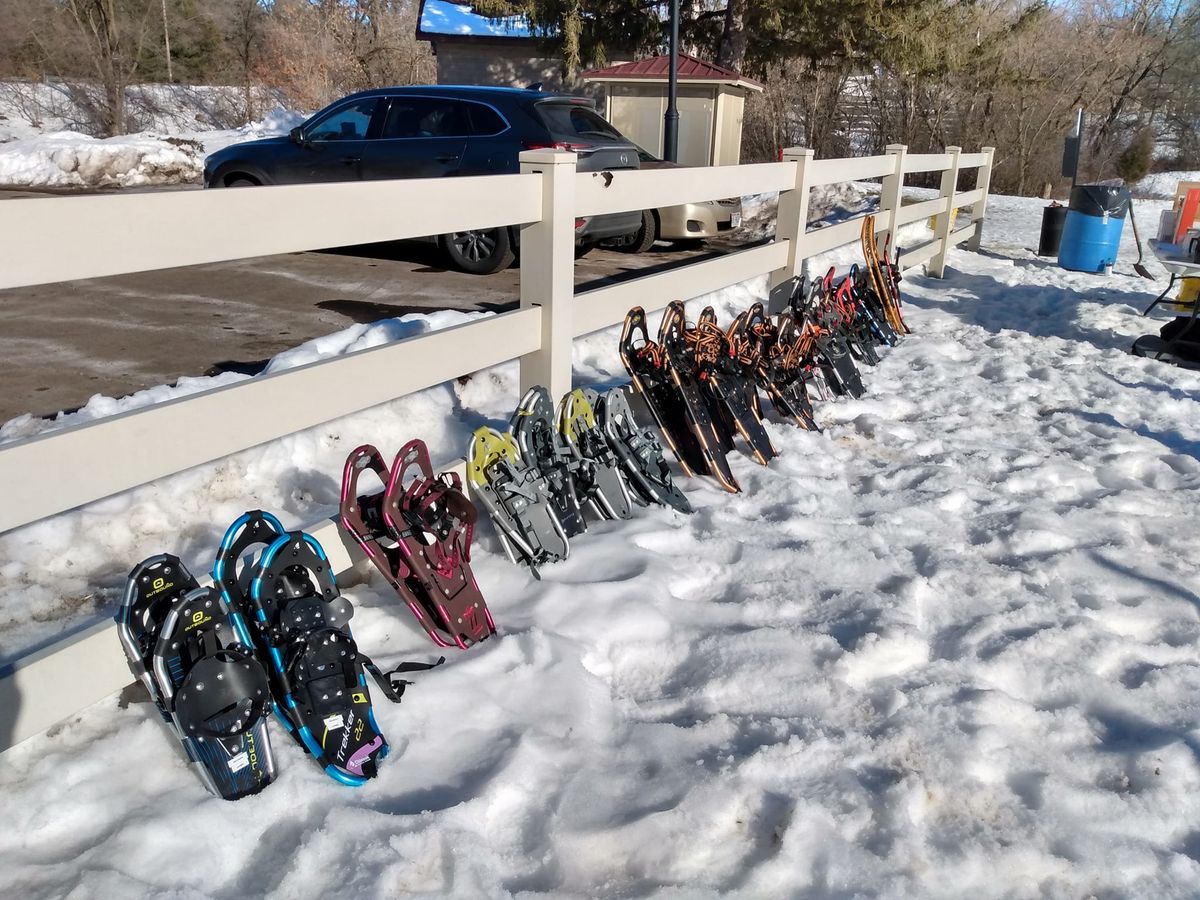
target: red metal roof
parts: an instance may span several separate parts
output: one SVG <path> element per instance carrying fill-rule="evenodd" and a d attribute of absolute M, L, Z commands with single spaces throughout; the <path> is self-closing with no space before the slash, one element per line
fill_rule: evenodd
<path fill-rule="evenodd" d="M 587 80 L 653 79 L 668 79 L 670 56 L 665 54 L 646 59 L 583 72 L 580 77 Z M 737 72 L 682 53 L 679 55 L 678 76 L 680 80 L 706 80 L 735 83 L 740 82 L 760 89 L 764 86 L 753 79 L 745 78 Z"/>

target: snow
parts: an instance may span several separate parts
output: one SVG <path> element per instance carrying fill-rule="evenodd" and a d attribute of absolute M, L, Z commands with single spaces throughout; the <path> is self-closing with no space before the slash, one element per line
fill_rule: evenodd
<path fill-rule="evenodd" d="M 232 102 L 217 88 L 154 85 L 138 86 L 131 96 L 148 130 L 104 139 L 94 138 L 73 128 L 82 113 L 52 86 L 0 82 L 0 186 L 44 188 L 138 187 L 200 183 L 205 155 L 234 143 L 283 134 L 304 120 L 304 114 L 277 105 L 255 122 L 233 128 L 196 128 L 202 123 L 212 124 L 233 115 L 219 104 Z"/>
<path fill-rule="evenodd" d="M 866 374 L 867 397 L 818 405 L 821 435 L 770 422 L 781 457 L 766 468 L 733 458 L 744 493 L 730 497 L 702 478 L 682 481 L 696 513 L 647 510 L 630 522 L 595 525 L 539 583 L 504 559 L 489 528 L 481 529 L 474 567 L 502 634 L 415 679 L 401 707 L 378 701 L 377 715 L 395 750 L 375 781 L 358 791 L 336 786 L 274 728 L 280 782 L 232 807 L 207 796 L 146 704 L 107 700 L 2 756 L 0 786 L 9 826 L 0 831 L 0 884 L 20 896 L 361 896 L 750 897 L 1195 897 L 1200 889 L 1200 765 L 1197 747 L 1200 579 L 1193 543 L 1200 478 L 1200 374 L 1129 356 L 1128 343 L 1159 324 L 1139 317 L 1157 287 L 1126 274 L 1106 278 L 1066 272 L 1033 255 L 1043 201 L 990 197 L 983 253 L 951 250 L 946 279 L 906 276 L 906 315 L 914 333 Z M 464 451 L 472 427 L 504 418 L 517 401 L 517 370 L 510 364 L 189 472 L 0 538 L 0 590 L 9 649 L 110 604 L 123 572 L 146 554 L 172 549 L 202 571 L 226 522 L 259 504 L 294 526 L 333 511 L 342 458 L 362 440 L 392 451 L 407 437 L 424 437 L 442 463 Z M 384 665 L 437 654 L 375 578 L 349 589 L 359 643 Z M 611 329 L 575 344 L 576 382 L 608 385 L 623 379 Z M 409 318 L 355 329 L 294 351 L 293 362 L 345 351 L 419 325 Z M 692 303 L 715 302 L 723 321 L 765 291 L 761 278 Z M 1136 210 L 1150 224 L 1163 204 L 1147 201 Z M 1129 272 L 1133 247 L 1128 236 L 1118 271 Z M 848 248 L 813 264 L 854 260 Z"/>
<path fill-rule="evenodd" d="M 1151 174 L 1137 183 L 1133 189 L 1134 196 L 1148 198 L 1173 200 L 1180 181 L 1200 182 L 1200 171 L 1172 171 Z"/>

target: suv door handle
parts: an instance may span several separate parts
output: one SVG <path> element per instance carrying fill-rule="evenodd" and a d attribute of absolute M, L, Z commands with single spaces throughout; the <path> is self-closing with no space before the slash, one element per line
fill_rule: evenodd
<path fill-rule="evenodd" d="M 360 157 L 347 156 L 339 159 L 339 162 L 343 164 L 350 165 L 358 163 L 362 160 Z"/>
<path fill-rule="evenodd" d="M 435 157 L 435 160 L 440 163 L 449 163 L 457 161 L 459 157 L 455 155 L 453 156 L 441 156 Z"/>

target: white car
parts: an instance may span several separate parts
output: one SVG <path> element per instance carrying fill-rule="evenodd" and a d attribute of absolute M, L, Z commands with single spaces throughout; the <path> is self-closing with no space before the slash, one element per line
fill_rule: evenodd
<path fill-rule="evenodd" d="M 681 243 L 692 243 L 740 228 L 742 223 L 741 198 L 719 199 L 642 211 L 642 227 L 634 234 L 606 242 L 610 247 L 636 253 L 648 251 L 657 240 Z M 642 169 L 675 168 L 677 164 L 658 159 L 643 149 L 638 149 Z"/>

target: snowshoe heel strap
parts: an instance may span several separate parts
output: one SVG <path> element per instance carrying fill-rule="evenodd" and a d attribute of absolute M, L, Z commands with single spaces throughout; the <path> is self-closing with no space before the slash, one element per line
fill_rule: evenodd
<path fill-rule="evenodd" d="M 406 687 L 414 683 L 399 677 L 404 673 L 429 670 L 437 667 L 445 663 L 445 656 L 439 657 L 437 661 L 433 663 L 404 662 L 388 672 L 384 672 L 366 655 L 360 653 L 359 657 L 365 671 L 369 673 L 386 696 L 391 702 L 400 703 Z"/>

